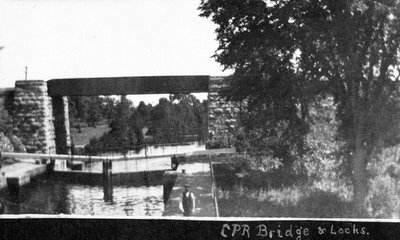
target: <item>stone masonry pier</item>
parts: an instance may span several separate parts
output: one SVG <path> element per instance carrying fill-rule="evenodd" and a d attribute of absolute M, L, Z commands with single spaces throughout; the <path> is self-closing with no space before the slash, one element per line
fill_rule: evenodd
<path fill-rule="evenodd" d="M 53 120 L 53 110 L 51 98 L 47 95 L 47 84 L 43 81 L 40 80 L 36 81 L 16 81 L 15 88 L 14 99 L 13 130 L 14 134 L 19 137 L 29 153 L 55 153 L 55 134 Z"/>
<path fill-rule="evenodd" d="M 208 105 L 208 125 L 209 141 L 213 142 L 217 142 L 223 139 L 227 142 L 227 145 L 219 146 L 216 147 L 230 147 L 230 138 L 236 127 L 239 116 L 240 110 L 239 105 L 234 103 L 225 101 L 220 95 L 220 91 L 227 87 L 227 81 L 225 77 L 210 77 L 209 82 Z"/>

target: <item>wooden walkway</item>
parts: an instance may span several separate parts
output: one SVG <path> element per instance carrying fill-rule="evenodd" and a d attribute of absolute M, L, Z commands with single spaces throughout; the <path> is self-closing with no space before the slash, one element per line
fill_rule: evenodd
<path fill-rule="evenodd" d="M 7 165 L 2 167 L 0 171 L 0 189 L 6 187 L 7 187 L 7 182 L 12 185 L 16 185 L 21 186 L 29 183 L 32 178 L 42 174 L 46 172 L 47 168 L 47 164 L 36 164 L 34 160 L 15 163 L 11 165 Z"/>

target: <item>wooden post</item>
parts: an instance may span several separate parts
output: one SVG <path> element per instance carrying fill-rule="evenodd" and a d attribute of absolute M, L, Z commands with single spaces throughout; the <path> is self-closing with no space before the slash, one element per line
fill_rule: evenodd
<path fill-rule="evenodd" d="M 55 168 L 55 160 L 54 158 L 50 158 L 50 163 L 47 164 L 47 172 L 49 173 L 53 173 Z"/>
<path fill-rule="evenodd" d="M 110 159 L 107 159 L 103 160 L 103 181 L 104 197 L 104 201 L 107 202 L 112 202 L 113 200 L 113 195 L 112 176 L 112 162 Z"/>
<path fill-rule="evenodd" d="M 177 170 L 179 163 L 178 159 L 177 159 L 176 155 L 175 155 L 171 157 L 171 169 L 173 170 Z"/>

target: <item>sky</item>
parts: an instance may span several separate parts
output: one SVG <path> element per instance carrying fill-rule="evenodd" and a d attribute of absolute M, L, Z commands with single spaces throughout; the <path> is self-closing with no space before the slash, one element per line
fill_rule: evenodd
<path fill-rule="evenodd" d="M 115 1 L 101 0 L 61 0 L 57 1 L 49 0 L 0 0 L 0 46 L 4 46 L 0 52 L 0 88 L 13 87 L 16 80 L 25 80 L 25 65 L 28 69 L 27 74 L 27 80 L 48 80 L 56 78 L 105 77 L 135 76 L 172 75 L 209 75 L 226 76 L 232 72 L 226 71 L 211 57 L 214 53 L 218 46 L 214 32 L 216 27 L 209 19 L 199 17 L 200 11 L 197 9 L 201 0 L 119 0 Z M 140 100 L 151 103 L 158 103 L 158 97 L 141 95 L 133 99 L 135 105 Z"/>

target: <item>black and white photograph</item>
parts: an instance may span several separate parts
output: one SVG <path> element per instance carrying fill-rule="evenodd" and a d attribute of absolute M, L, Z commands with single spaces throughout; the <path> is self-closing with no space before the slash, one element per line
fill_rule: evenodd
<path fill-rule="evenodd" d="M 38 0 L 1 0 L 0 5 L 0 222 L 4 222 L 0 234 L 5 238 L 26 238 L 34 228 L 61 230 L 60 235 L 44 231 L 42 236 L 120 239 L 362 239 L 400 239 L 400 1 L 395 0 Z"/>

